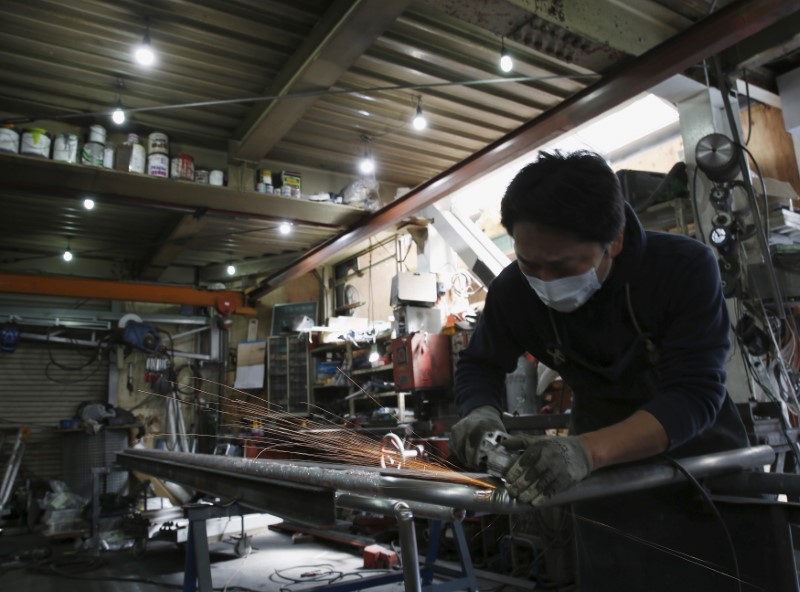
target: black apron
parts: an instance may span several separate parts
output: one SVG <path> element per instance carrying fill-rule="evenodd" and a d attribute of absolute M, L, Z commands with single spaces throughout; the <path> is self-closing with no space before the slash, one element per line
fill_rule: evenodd
<path fill-rule="evenodd" d="M 735 582 L 714 570 L 731 573 L 730 554 L 722 527 L 689 483 L 572 504 L 577 560 L 577 589 L 581 592 L 672 592 L 683 589 L 710 591 L 735 589 Z M 633 311 L 629 293 L 626 288 L 628 317 L 637 334 L 631 344 L 610 365 L 597 365 L 585 359 L 562 340 L 555 315 L 548 310 L 555 339 L 547 349 L 554 366 L 574 391 L 571 432 L 576 435 L 599 429 L 625 420 L 654 396 L 658 350 L 650 335 L 641 330 Z M 727 396 L 713 426 L 697 437 L 670 452 L 671 457 L 678 458 L 749 446 L 745 429 L 731 398 Z"/>

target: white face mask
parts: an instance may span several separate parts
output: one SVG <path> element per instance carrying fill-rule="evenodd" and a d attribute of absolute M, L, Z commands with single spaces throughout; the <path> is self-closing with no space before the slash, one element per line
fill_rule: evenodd
<path fill-rule="evenodd" d="M 531 287 L 546 306 L 565 313 L 573 312 L 584 304 L 600 289 L 601 285 L 596 273 L 596 266 L 581 274 L 548 281 L 524 274 Z"/>

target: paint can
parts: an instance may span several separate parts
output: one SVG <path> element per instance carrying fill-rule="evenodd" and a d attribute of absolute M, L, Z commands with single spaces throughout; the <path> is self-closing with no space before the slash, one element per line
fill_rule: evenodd
<path fill-rule="evenodd" d="M 69 133 L 57 133 L 53 141 L 53 151 L 52 156 L 53 160 L 75 164 L 78 159 L 78 138 L 77 134 Z"/>
<path fill-rule="evenodd" d="M 104 148 L 103 165 L 104 168 L 113 169 L 114 165 L 115 148 L 112 143 L 107 143 Z"/>
<path fill-rule="evenodd" d="M 209 184 L 216 186 L 224 186 L 224 174 L 222 170 L 211 170 L 209 174 Z"/>
<path fill-rule="evenodd" d="M 0 151 L 15 153 L 19 153 L 20 147 L 20 142 L 19 133 L 11 126 L 6 126 L 0 127 Z"/>
<path fill-rule="evenodd" d="M 170 176 L 173 179 L 194 181 L 194 165 L 193 158 L 189 155 L 185 153 L 178 153 L 171 159 Z"/>
<path fill-rule="evenodd" d="M 105 144 L 106 140 L 106 130 L 103 126 L 99 125 L 92 125 L 89 129 L 89 143 L 96 143 Z"/>
<path fill-rule="evenodd" d="M 199 169 L 194 171 L 194 182 L 202 184 L 209 184 L 209 172 L 210 171 L 206 170 Z"/>
<path fill-rule="evenodd" d="M 153 176 L 167 178 L 170 172 L 170 160 L 168 155 L 164 154 L 152 154 L 147 157 L 147 174 Z"/>
<path fill-rule="evenodd" d="M 47 135 L 46 130 L 39 128 L 30 128 L 23 131 L 20 146 L 20 153 L 23 154 L 42 157 L 49 158 L 50 154 L 51 138 Z"/>
<path fill-rule="evenodd" d="M 85 165 L 101 167 L 103 166 L 104 151 L 104 144 L 97 142 L 86 142 L 83 146 L 80 153 L 80 163 Z"/>
<path fill-rule="evenodd" d="M 169 144 L 168 137 L 166 134 L 159 132 L 153 132 L 148 137 L 147 150 L 147 154 L 169 154 Z"/>

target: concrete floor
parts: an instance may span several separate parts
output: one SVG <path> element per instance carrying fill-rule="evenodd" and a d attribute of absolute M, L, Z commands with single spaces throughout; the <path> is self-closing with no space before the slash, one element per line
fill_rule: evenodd
<path fill-rule="evenodd" d="M 76 550 L 74 542 L 66 541 L 58 542 L 45 540 L 41 535 L 10 535 L 3 533 L 0 537 L 0 586 L 4 592 L 140 592 L 163 589 L 182 589 L 185 557 L 183 547 L 167 541 L 151 541 L 143 555 L 137 558 L 131 550 L 101 552 L 99 556 Z M 251 554 L 241 558 L 235 555 L 233 540 L 210 543 L 210 559 L 212 580 L 215 590 L 230 591 L 289 592 L 324 587 L 332 579 L 340 576 L 353 581 L 377 573 L 363 570 L 361 551 L 316 540 L 294 544 L 290 535 L 272 531 L 263 531 L 253 536 Z M 479 577 L 481 591 L 512 592 L 533 589 L 534 585 L 496 577 L 480 572 Z M 53 555 L 37 563 L 24 555 L 49 545 Z M 377 592 L 400 591 L 404 589 L 402 582 L 367 588 Z M 14 561 L 22 553 L 23 561 Z"/>

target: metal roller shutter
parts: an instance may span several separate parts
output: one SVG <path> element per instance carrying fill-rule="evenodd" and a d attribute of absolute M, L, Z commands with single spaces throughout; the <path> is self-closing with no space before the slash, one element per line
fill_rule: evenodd
<path fill-rule="evenodd" d="M 33 343 L 22 342 L 13 353 L 0 354 L 0 422 L 5 425 L 22 424 L 32 427 L 31 436 L 24 454 L 18 478 L 36 478 L 66 480 L 64 470 L 65 451 L 70 448 L 68 441 L 81 433 L 66 433 L 58 430 L 60 420 L 73 417 L 80 403 L 87 401 L 101 403 L 106 402 L 108 393 L 108 361 L 104 359 L 97 360 L 92 349 L 61 344 Z"/>

